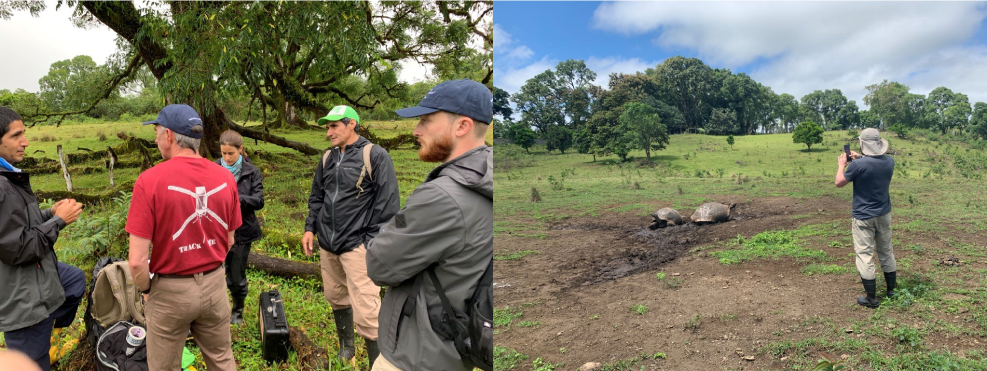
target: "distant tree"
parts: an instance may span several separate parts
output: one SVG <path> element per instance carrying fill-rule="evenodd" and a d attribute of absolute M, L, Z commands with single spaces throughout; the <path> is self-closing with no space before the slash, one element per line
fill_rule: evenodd
<path fill-rule="evenodd" d="M 822 143 L 822 138 L 823 130 L 819 125 L 812 121 L 804 121 L 796 127 L 793 133 L 793 142 L 805 144 L 807 146 L 807 150 L 811 150 L 811 145 L 815 144 Z"/>
<path fill-rule="evenodd" d="M 865 110 L 863 111 L 859 111 L 859 128 L 877 128 L 880 124 L 880 118 L 870 110 Z"/>
<path fill-rule="evenodd" d="M 734 136 L 732 135 L 728 135 L 726 139 L 726 141 L 733 149 L 733 146 L 735 142 Z"/>
<path fill-rule="evenodd" d="M 558 150 L 565 155 L 565 151 L 572 147 L 573 143 L 573 131 L 563 126 L 551 126 L 545 136 L 547 151 Z"/>
<path fill-rule="evenodd" d="M 781 94 L 776 97 L 774 105 L 774 110 L 780 126 L 779 129 L 784 132 L 791 132 L 799 121 L 799 104 L 795 97 L 789 94 Z"/>
<path fill-rule="evenodd" d="M 515 122 L 508 127 L 507 134 L 507 139 L 511 140 L 515 144 L 525 149 L 527 153 L 530 153 L 529 149 L 535 142 L 536 135 L 530 127 L 520 122 Z"/>
<path fill-rule="evenodd" d="M 509 121 L 503 121 L 497 118 L 493 118 L 491 125 L 493 129 L 493 136 L 495 139 L 506 138 L 508 126 L 512 123 Z"/>
<path fill-rule="evenodd" d="M 713 135 L 721 135 L 741 132 L 740 131 L 740 127 L 737 119 L 737 115 L 735 111 L 729 108 L 715 108 L 712 112 L 711 120 L 706 127 L 707 133 Z"/>
<path fill-rule="evenodd" d="M 513 110 L 510 106 L 510 94 L 504 90 L 495 86 L 493 89 L 493 115 L 500 115 L 505 120 L 510 120 L 513 114 Z"/>
<path fill-rule="evenodd" d="M 864 98 L 864 102 L 870 107 L 870 111 L 876 115 L 879 119 L 880 124 L 877 128 L 882 129 L 893 123 L 898 122 L 910 124 L 912 120 L 910 110 L 906 100 L 909 90 L 908 86 L 892 81 L 885 80 L 881 83 L 867 86 L 868 93 Z"/>
<path fill-rule="evenodd" d="M 976 102 L 974 106 L 970 120 L 967 129 L 968 132 L 981 139 L 987 139 L 987 103 L 981 102 Z"/>
<path fill-rule="evenodd" d="M 652 150 L 660 150 L 665 148 L 669 141 L 666 127 L 661 122 L 660 117 L 654 108 L 646 104 L 637 102 L 626 103 L 624 111 L 619 117 L 619 121 L 625 137 L 628 148 L 643 149 L 649 162 L 650 156 Z M 626 154 L 624 158 L 626 161 Z"/>

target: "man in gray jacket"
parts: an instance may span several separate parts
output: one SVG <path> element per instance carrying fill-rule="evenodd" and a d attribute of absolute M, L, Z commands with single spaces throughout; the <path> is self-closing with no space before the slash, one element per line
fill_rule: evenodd
<path fill-rule="evenodd" d="M 465 301 L 472 296 L 482 275 L 492 259 L 492 204 L 493 188 L 492 149 L 484 144 L 484 137 L 492 118 L 492 95 L 488 88 L 477 82 L 465 79 L 444 82 L 434 87 L 417 106 L 396 111 L 400 116 L 421 118 L 414 132 L 422 146 L 418 156 L 424 161 L 442 162 L 408 198 L 403 209 L 381 229 L 380 234 L 368 244 L 367 263 L 369 276 L 378 285 L 387 286 L 380 313 L 380 337 L 378 341 L 381 353 L 372 370 L 471 370 L 475 367 L 470 359 L 459 354 L 452 340 L 442 337 L 432 329 L 429 309 L 435 311 L 443 306 L 430 279 L 420 280 L 420 290 L 414 291 L 416 278 L 422 277 L 426 268 L 436 263 L 435 272 L 449 300 L 457 310 L 465 311 Z"/>
<path fill-rule="evenodd" d="M 60 231 L 78 218 L 83 205 L 71 199 L 57 201 L 51 209 L 41 211 L 31 187 L 29 174 L 22 172 L 12 165 L 23 160 L 28 142 L 25 135 L 26 129 L 20 116 L 10 108 L 0 106 L 0 200 L 0 282 L 5 287 L 0 292 L 0 332 L 3 332 L 7 348 L 23 352 L 46 371 L 50 368 L 49 352 L 52 327 L 67 328 L 74 319 L 86 285 L 85 276 L 80 269 L 58 261 L 54 249 L 54 245 Z"/>

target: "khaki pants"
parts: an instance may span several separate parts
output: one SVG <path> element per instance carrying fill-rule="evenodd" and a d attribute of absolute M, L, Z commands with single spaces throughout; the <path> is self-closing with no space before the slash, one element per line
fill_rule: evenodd
<path fill-rule="evenodd" d="M 165 371 L 180 370 L 183 348 L 190 327 L 196 343 L 200 349 L 208 370 L 236 371 L 236 367 L 231 348 L 230 320 L 231 310 L 226 291 L 224 269 L 217 269 L 207 273 L 199 273 L 187 278 L 163 278 L 156 275 L 152 281 L 152 287 L 145 309 L 148 333 L 146 339 L 149 371 Z"/>
<path fill-rule="evenodd" d="M 371 371 L 403 371 L 395 366 L 382 355 L 377 357 L 377 358 Z"/>
<path fill-rule="evenodd" d="M 876 279 L 876 269 L 873 255 L 876 253 L 883 271 L 888 273 L 896 271 L 896 263 L 891 243 L 891 213 L 865 220 L 852 219 L 852 232 L 854 247 L 856 255 L 856 265 L 861 277 L 868 280 Z"/>
<path fill-rule="evenodd" d="M 358 334 L 368 340 L 378 340 L 378 317 L 381 303 L 380 296 L 380 287 L 376 286 L 367 275 L 366 248 L 362 244 L 357 248 L 340 256 L 324 250 L 319 252 L 320 258 L 320 268 L 324 286 L 324 295 L 334 311 L 353 307 L 354 328 Z"/>

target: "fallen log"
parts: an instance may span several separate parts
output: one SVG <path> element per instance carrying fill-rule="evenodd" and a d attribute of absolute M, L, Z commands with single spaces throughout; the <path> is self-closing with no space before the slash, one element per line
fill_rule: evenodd
<path fill-rule="evenodd" d="M 328 369 L 329 365 L 328 359 L 328 355 L 325 349 L 319 346 L 310 340 L 301 329 L 290 325 L 289 330 L 289 340 L 297 355 L 297 360 L 302 370 L 321 370 Z"/>
<path fill-rule="evenodd" d="M 248 257 L 248 266 L 255 269 L 263 271 L 268 274 L 288 278 L 300 277 L 305 278 L 312 277 L 321 279 L 319 264 L 282 259 L 273 257 L 255 252 L 251 252 Z"/>

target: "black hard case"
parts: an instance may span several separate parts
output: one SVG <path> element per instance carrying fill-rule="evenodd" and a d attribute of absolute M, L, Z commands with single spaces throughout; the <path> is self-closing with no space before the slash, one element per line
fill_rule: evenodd
<path fill-rule="evenodd" d="M 283 361 L 288 358 L 289 336 L 289 327 L 281 295 L 277 290 L 260 293 L 259 314 L 259 320 L 262 348 L 262 356 L 267 362 Z"/>

